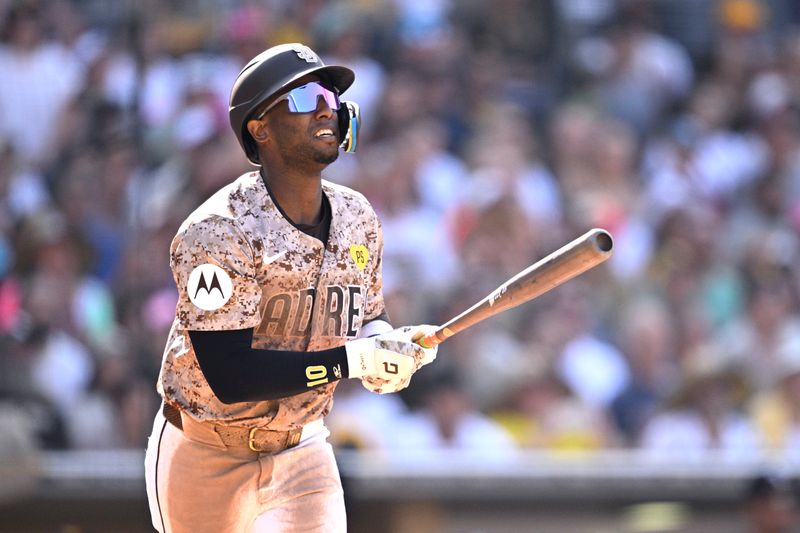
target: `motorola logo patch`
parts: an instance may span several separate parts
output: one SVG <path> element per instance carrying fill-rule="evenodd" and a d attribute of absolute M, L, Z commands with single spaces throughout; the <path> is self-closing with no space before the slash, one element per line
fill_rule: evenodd
<path fill-rule="evenodd" d="M 192 271 L 189 277 L 187 289 L 188 295 L 192 303 L 199 308 L 206 311 L 212 311 L 220 308 L 230 299 L 232 292 L 232 283 L 228 274 L 221 268 L 215 265 L 209 264 L 205 264 L 197 267 Z"/>

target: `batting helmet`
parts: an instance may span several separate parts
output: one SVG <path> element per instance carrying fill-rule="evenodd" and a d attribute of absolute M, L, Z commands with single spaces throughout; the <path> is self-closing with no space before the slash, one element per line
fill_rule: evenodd
<path fill-rule="evenodd" d="M 313 73 L 318 75 L 325 81 L 331 84 L 341 94 L 353 83 L 355 76 L 351 69 L 340 66 L 326 66 L 316 53 L 308 47 L 299 43 L 290 43 L 272 47 L 253 58 L 240 72 L 232 87 L 229 106 L 229 119 L 233 130 L 249 161 L 256 165 L 260 165 L 255 142 L 247 130 L 246 125 L 256 110 L 271 96 L 281 93 L 285 87 L 303 76 Z"/>

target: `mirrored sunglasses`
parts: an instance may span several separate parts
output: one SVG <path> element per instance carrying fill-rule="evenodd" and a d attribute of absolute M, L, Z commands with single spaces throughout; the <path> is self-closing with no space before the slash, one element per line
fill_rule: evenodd
<path fill-rule="evenodd" d="M 255 119 L 260 119 L 271 109 L 284 100 L 288 100 L 289 104 L 289 111 L 293 113 L 306 113 L 316 111 L 320 96 L 324 99 L 330 109 L 334 110 L 338 110 L 340 106 L 338 95 L 333 91 L 316 82 L 312 82 L 293 89 L 279 98 L 271 104 L 258 115 Z"/>

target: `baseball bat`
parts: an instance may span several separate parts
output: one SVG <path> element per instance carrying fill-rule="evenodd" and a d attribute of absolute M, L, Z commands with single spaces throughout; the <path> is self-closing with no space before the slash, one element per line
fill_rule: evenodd
<path fill-rule="evenodd" d="M 417 340 L 417 343 L 426 348 L 430 348 L 475 324 L 534 299 L 558 286 L 607 260 L 612 255 L 613 241 L 611 234 L 603 229 L 595 228 L 570 242 L 525 269 L 503 283 L 486 297 L 462 313 L 440 326 L 432 333 Z"/>

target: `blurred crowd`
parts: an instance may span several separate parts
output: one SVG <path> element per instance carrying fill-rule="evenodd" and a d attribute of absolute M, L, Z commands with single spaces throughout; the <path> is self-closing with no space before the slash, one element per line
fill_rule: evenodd
<path fill-rule="evenodd" d="M 177 297 L 168 262 L 169 243 L 184 217 L 216 189 L 250 169 L 226 121 L 231 82 L 246 61 L 273 43 L 304 42 L 328 62 L 350 66 L 357 79 L 345 96 L 361 105 L 364 125 L 357 155 L 342 154 L 326 177 L 364 192 L 383 220 L 385 296 L 393 324 L 443 323 L 488 294 L 508 277 L 591 228 L 603 227 L 614 235 L 615 254 L 607 263 L 524 306 L 475 326 L 442 344 L 437 362 L 419 371 L 409 388 L 397 395 L 374 396 L 352 379 L 340 383 L 329 422 L 337 446 L 395 451 L 437 447 L 478 450 L 484 457 L 502 459 L 523 448 L 562 451 L 632 448 L 690 460 L 711 449 L 732 460 L 757 456 L 800 461 L 800 4 L 789 0 L 304 0 L 0 0 L 0 420 L 42 449 L 143 448 L 158 402 L 155 381 Z"/>

